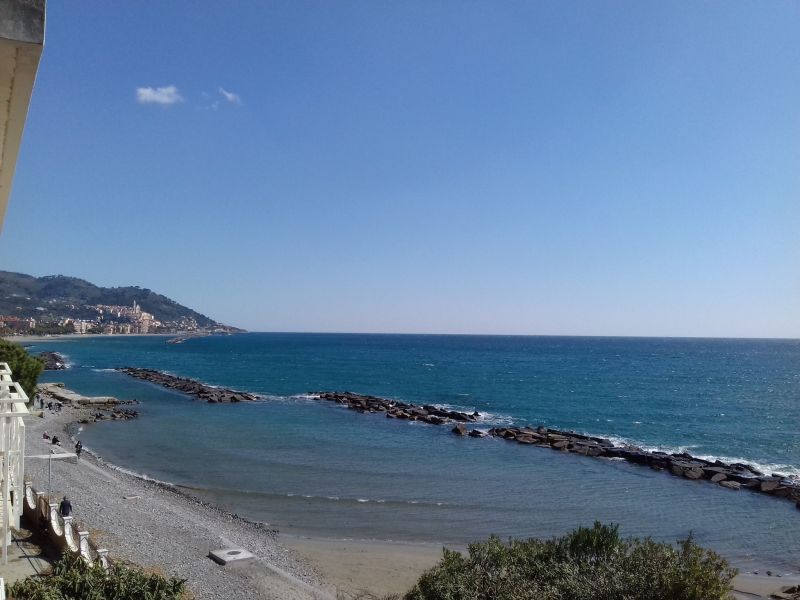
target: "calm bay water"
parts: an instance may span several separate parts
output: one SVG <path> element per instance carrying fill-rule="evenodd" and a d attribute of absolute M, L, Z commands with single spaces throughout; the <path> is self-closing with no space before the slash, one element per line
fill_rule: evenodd
<path fill-rule="evenodd" d="M 436 403 L 485 413 L 485 424 L 542 424 L 628 440 L 649 447 L 687 450 L 695 455 L 750 461 L 767 470 L 800 475 L 800 341 L 381 335 L 250 334 L 196 339 L 174 346 L 154 337 L 58 340 L 37 344 L 32 350 L 55 350 L 69 357 L 70 370 L 45 375 L 85 394 L 108 394 L 141 400 L 139 421 L 85 426 L 83 442 L 113 462 L 150 476 L 192 487 L 195 492 L 235 512 L 290 532 L 323 536 L 463 543 L 493 533 L 503 536 L 553 535 L 596 520 L 618 522 L 625 533 L 672 540 L 692 532 L 699 541 L 720 551 L 745 568 L 763 565 L 800 571 L 800 512 L 791 503 L 679 479 L 624 463 L 584 458 L 487 439 L 462 439 L 450 434 L 448 429 L 360 414 L 303 397 L 310 391 L 344 389 L 421 403 Z M 108 370 L 120 366 L 148 367 L 265 395 L 265 402 L 211 406 Z"/>

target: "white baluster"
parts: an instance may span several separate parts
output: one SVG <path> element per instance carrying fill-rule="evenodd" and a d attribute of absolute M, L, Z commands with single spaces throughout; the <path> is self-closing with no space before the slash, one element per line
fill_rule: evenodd
<path fill-rule="evenodd" d="M 72 524 L 73 520 L 72 516 L 63 517 L 64 538 L 70 550 L 77 552 L 79 548 L 74 535 L 74 529 Z"/>
<path fill-rule="evenodd" d="M 57 505 L 51 504 L 49 505 L 50 513 L 49 517 L 51 530 L 59 537 L 62 537 L 64 533 L 60 521 L 61 517 L 59 514 Z"/>
<path fill-rule="evenodd" d="M 108 550 L 104 548 L 100 548 L 102 549 L 97 549 L 98 559 L 100 563 L 104 569 L 109 569 L 109 561 L 107 556 L 108 554 Z"/>

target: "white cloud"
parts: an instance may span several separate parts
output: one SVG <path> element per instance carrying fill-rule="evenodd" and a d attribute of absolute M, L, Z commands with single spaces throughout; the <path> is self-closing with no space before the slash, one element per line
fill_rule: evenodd
<path fill-rule="evenodd" d="M 164 105 L 171 105 L 184 101 L 176 86 L 172 85 L 158 88 L 148 87 L 140 87 L 136 89 L 136 97 L 138 102 L 144 104 L 152 103 Z"/>
<path fill-rule="evenodd" d="M 242 103 L 240 96 L 236 93 L 230 92 L 221 87 L 219 87 L 218 91 L 224 98 L 227 102 L 238 105 L 241 105 Z"/>

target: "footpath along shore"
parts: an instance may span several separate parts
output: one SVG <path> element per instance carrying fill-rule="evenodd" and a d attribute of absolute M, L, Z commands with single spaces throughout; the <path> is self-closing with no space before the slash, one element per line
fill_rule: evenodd
<path fill-rule="evenodd" d="M 261 524 L 251 522 L 201 501 L 170 485 L 137 477 L 85 451 L 80 460 L 66 459 L 53 461 L 52 486 L 54 495 L 66 493 L 72 501 L 76 521 L 83 524 L 96 542 L 110 550 L 110 558 L 127 561 L 185 579 L 196 599 L 226 598 L 289 599 L 352 597 L 363 591 L 378 595 L 402 593 L 410 588 L 422 572 L 436 564 L 441 556 L 441 545 L 352 540 L 335 540 L 283 535 Z M 66 402 L 61 413 L 45 412 L 44 418 L 32 416 L 27 419 L 27 455 L 46 455 L 51 447 L 41 433 L 57 434 L 64 441 L 61 451 L 72 452 L 71 433 L 98 409 L 90 404 L 77 407 Z M 785 587 L 800 584 L 800 577 L 771 577 L 764 575 L 742 574 L 735 579 L 736 598 L 765 598 Z M 221 567 L 206 557 L 211 550 L 238 545 L 255 554 L 256 559 L 246 564 Z M 47 460 L 26 460 L 26 479 L 32 479 L 37 490 L 47 491 Z"/>

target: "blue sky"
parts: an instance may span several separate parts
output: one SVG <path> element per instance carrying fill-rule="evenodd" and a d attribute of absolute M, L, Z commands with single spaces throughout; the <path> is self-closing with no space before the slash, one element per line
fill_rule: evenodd
<path fill-rule="evenodd" d="M 46 42 L 0 247 L 0 270 L 79 276 L 101 285 L 139 285 L 154 289 L 217 319 L 253 330 L 800 337 L 800 4 L 792 2 L 301 2 L 70 2 L 49 0 Z"/>

